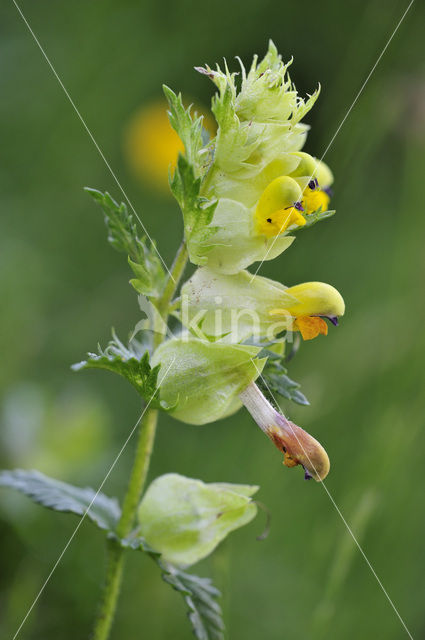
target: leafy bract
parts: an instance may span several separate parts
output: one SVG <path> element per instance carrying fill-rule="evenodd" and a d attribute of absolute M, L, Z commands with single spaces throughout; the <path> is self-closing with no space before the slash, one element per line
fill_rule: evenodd
<path fill-rule="evenodd" d="M 224 626 L 221 607 L 217 602 L 217 598 L 221 596 L 220 591 L 214 587 L 210 579 L 187 573 L 169 563 L 159 561 L 158 563 L 162 570 L 162 575 L 163 579 L 182 595 L 188 608 L 188 616 L 191 623 L 194 634 L 197 640 L 223 640 L 224 636 Z"/>
<path fill-rule="evenodd" d="M 267 361 L 264 367 L 261 375 L 257 382 L 258 385 L 269 400 L 273 401 L 272 394 L 278 394 L 286 399 L 291 400 L 301 405 L 309 405 L 309 402 L 305 395 L 300 391 L 300 384 L 291 379 L 288 375 L 288 370 L 283 364 L 283 356 L 270 350 L 265 349 L 260 352 L 259 356 L 267 357 Z"/>
<path fill-rule="evenodd" d="M 150 363 L 150 356 L 148 350 L 142 354 L 139 349 L 137 341 L 133 341 L 126 348 L 114 333 L 113 338 L 104 351 L 99 347 L 98 353 L 89 353 L 87 359 L 71 366 L 74 371 L 79 371 L 85 369 L 104 369 L 115 373 L 127 379 L 137 391 L 144 401 L 154 408 L 168 409 L 167 404 L 159 399 L 159 386 L 158 375 L 160 367 L 159 365 L 152 367 Z"/>
<path fill-rule="evenodd" d="M 169 105 L 169 110 L 168 112 L 170 123 L 182 141 L 185 149 L 185 157 L 188 163 L 192 166 L 195 176 L 198 177 L 203 171 L 203 167 L 207 158 L 207 149 L 203 149 L 203 116 L 191 115 L 192 108 L 190 105 L 186 110 L 183 104 L 181 94 L 176 95 L 169 87 L 163 84 L 163 90 Z"/>
<path fill-rule="evenodd" d="M 297 233 L 300 231 L 310 227 L 323 220 L 325 220 L 333 216 L 336 212 L 335 210 L 331 210 L 323 211 L 320 209 L 315 212 L 304 216 L 306 221 L 304 225 L 299 227 L 295 230 Z"/>
<path fill-rule="evenodd" d="M 154 243 L 148 243 L 145 237 L 139 238 L 133 216 L 129 211 L 125 203 L 118 204 L 108 193 L 86 187 L 86 190 L 101 207 L 104 213 L 108 234 L 108 241 L 117 251 L 127 254 L 129 264 L 136 277 L 129 281 L 137 292 L 152 298 L 158 298 L 164 285 L 166 276 L 158 252 Z"/>
<path fill-rule="evenodd" d="M 160 553 L 150 547 L 144 538 L 138 535 L 132 538 L 120 539 L 113 535 L 114 539 L 123 547 L 147 553 L 158 566 L 165 582 L 182 595 L 188 609 L 188 616 L 191 623 L 193 632 L 197 640 L 223 640 L 224 623 L 222 617 L 222 610 L 217 600 L 221 595 L 220 591 L 214 587 L 210 579 L 190 574 L 178 567 L 164 560 Z"/>
<path fill-rule="evenodd" d="M 37 503 L 55 511 L 73 513 L 79 516 L 85 516 L 95 523 L 99 528 L 107 530 L 114 530 L 118 522 L 121 512 L 118 502 L 115 498 L 111 498 L 89 487 L 81 488 L 49 477 L 36 470 L 18 470 L 0 471 L 0 486 L 14 489 L 27 496 Z"/>
<path fill-rule="evenodd" d="M 170 184 L 173 193 L 182 211 L 185 231 L 185 237 L 191 261 L 196 264 L 203 264 L 206 260 L 204 255 L 209 249 L 209 239 L 217 230 L 210 224 L 218 201 L 206 198 L 200 195 L 201 183 L 201 178 L 195 176 L 194 167 L 185 156 L 179 155 L 177 166 Z"/>

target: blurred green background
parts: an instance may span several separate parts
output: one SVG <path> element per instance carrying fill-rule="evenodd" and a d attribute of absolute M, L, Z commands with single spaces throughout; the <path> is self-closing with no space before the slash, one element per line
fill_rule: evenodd
<path fill-rule="evenodd" d="M 346 298 L 347 314 L 336 331 L 303 346 L 289 370 L 312 402 L 309 408 L 286 405 L 287 413 L 321 440 L 333 463 L 327 486 L 415 638 L 425 637 L 423 458 L 425 449 L 424 210 L 425 86 L 423 44 L 424 6 L 416 1 L 325 158 L 334 171 L 336 217 L 299 236 L 292 248 L 260 271 L 291 285 L 309 279 L 333 283 Z M 125 382 L 103 372 L 72 373 L 68 366 L 109 339 L 112 325 L 124 337 L 139 319 L 136 296 L 127 284 L 130 275 L 124 259 L 107 245 L 102 216 L 81 188 L 86 185 L 108 190 L 118 199 L 123 198 L 11 1 L 0 8 L 0 117 L 1 137 L 0 332 L 1 370 L 0 459 L 2 468 L 34 468 L 68 481 L 97 487 L 140 413 L 138 398 Z M 398 0 L 337 3 L 331 0 L 217 2 L 106 0 L 102 2 L 23 2 L 22 9 L 166 260 L 170 262 L 183 231 L 179 211 L 169 196 L 154 191 L 129 170 L 122 145 L 128 120 L 139 107 L 160 97 L 162 82 L 208 105 L 213 86 L 192 67 L 240 55 L 247 64 L 255 52 L 263 54 L 271 36 L 285 59 L 295 56 L 292 75 L 300 92 L 311 92 L 320 80 L 323 93 L 307 120 L 313 127 L 305 149 L 316 156 L 322 154 L 408 4 Z M 229 419 L 206 427 L 190 427 L 162 416 L 150 477 L 170 471 L 204 479 L 261 484 L 259 498 L 272 512 L 271 533 L 263 543 L 254 540 L 263 527 L 262 516 L 222 544 L 216 553 L 193 571 L 212 576 L 222 592 L 229 639 L 291 640 L 300 638 L 395 639 L 408 637 L 322 486 L 302 481 L 302 471 L 283 469 L 280 456 L 244 411 Z M 76 525 L 74 517 L 46 512 L 15 493 L 2 490 L 0 512 L 0 637 L 11 638 Z M 88 638 L 104 570 L 103 535 L 85 521 L 21 631 L 19 639 Z M 188 639 L 190 631 L 180 597 L 162 582 L 152 561 L 137 553 L 129 563 L 112 638 Z M 105 493 L 123 495 L 132 458 L 130 445 L 105 486 Z"/>

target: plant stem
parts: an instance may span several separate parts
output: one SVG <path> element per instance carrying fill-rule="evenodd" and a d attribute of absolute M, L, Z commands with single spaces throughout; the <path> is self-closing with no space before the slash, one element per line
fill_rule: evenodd
<path fill-rule="evenodd" d="M 106 640 L 109 635 L 113 620 L 120 590 L 124 563 L 124 558 L 123 549 L 117 544 L 115 540 L 107 540 L 107 568 L 101 601 L 95 625 L 93 636 L 93 640 Z"/>
<path fill-rule="evenodd" d="M 143 489 L 149 467 L 154 441 L 158 417 L 158 411 L 153 409 L 147 411 L 142 421 L 139 433 L 139 439 L 137 444 L 134 462 L 130 477 L 126 494 L 124 498 L 121 517 L 117 527 L 117 535 L 121 538 L 126 537 L 131 531 L 134 519 Z"/>
<path fill-rule="evenodd" d="M 157 308 L 163 316 L 164 321 L 166 322 L 168 318 L 169 307 L 178 285 L 180 279 L 187 263 L 188 257 L 187 248 L 185 242 L 182 242 L 176 254 L 171 270 L 160 299 L 157 304 Z"/>
<path fill-rule="evenodd" d="M 131 531 L 148 472 L 153 448 L 158 418 L 158 411 L 154 409 L 148 409 L 141 421 L 133 466 L 123 503 L 121 516 L 116 531 L 118 538 L 125 538 Z M 98 615 L 94 625 L 93 640 L 108 640 L 117 604 L 121 586 L 124 563 L 124 549 L 117 540 L 109 539 L 107 543 L 107 571 Z M 180 246 L 173 263 L 170 274 L 157 305 L 165 323 L 167 323 L 170 305 L 187 262 L 188 254 L 184 241 Z M 156 333 L 154 339 L 154 349 L 164 340 L 164 335 Z"/>

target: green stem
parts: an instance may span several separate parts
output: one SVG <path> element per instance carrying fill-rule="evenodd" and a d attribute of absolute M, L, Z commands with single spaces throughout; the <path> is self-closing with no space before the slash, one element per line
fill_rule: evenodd
<path fill-rule="evenodd" d="M 107 568 L 101 601 L 95 625 L 93 636 L 93 640 L 106 640 L 109 635 L 115 612 L 121 585 L 124 562 L 124 558 L 123 549 L 113 540 L 107 540 Z"/>
<path fill-rule="evenodd" d="M 188 254 L 185 242 L 182 242 L 177 252 L 168 278 L 157 306 L 165 321 L 168 319 L 169 306 L 175 293 L 175 292 L 188 260 Z"/>
<path fill-rule="evenodd" d="M 131 532 L 136 514 L 137 508 L 143 491 L 150 463 L 154 443 L 159 411 L 149 408 L 141 421 L 133 466 L 130 476 L 127 491 L 124 498 L 121 515 L 116 531 L 118 538 L 124 538 Z M 109 539 L 107 543 L 107 570 L 98 614 L 94 627 L 93 640 L 107 640 L 111 629 L 120 591 L 124 564 L 124 549 L 117 540 Z M 188 255 L 184 241 L 180 247 L 174 260 L 169 277 L 166 283 L 157 307 L 166 323 L 168 319 L 170 304 L 187 263 Z M 154 339 L 154 349 L 160 344 L 165 337 L 157 332 Z"/>
<path fill-rule="evenodd" d="M 117 535 L 121 538 L 125 538 L 131 531 L 136 512 L 144 486 L 150 462 L 155 436 L 158 417 L 158 410 L 148 410 L 143 419 L 139 434 L 139 439 L 137 444 L 133 466 L 130 477 L 126 494 L 124 498 L 121 517 L 117 527 Z"/>

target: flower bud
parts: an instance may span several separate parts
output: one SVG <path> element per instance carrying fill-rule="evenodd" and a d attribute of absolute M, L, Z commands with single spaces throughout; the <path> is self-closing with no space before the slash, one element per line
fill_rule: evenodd
<path fill-rule="evenodd" d="M 238 395 L 249 383 L 256 379 L 261 372 L 265 363 L 264 359 L 254 359 L 261 349 L 253 346 L 212 343 L 187 336 L 168 340 L 155 350 L 151 362 L 152 366 L 160 365 L 158 380 L 160 391 L 160 398 L 172 407 L 170 413 L 177 419 L 190 424 L 200 425 L 215 421 L 230 415 L 239 409 L 241 405 Z"/>
<path fill-rule="evenodd" d="M 288 420 L 284 416 L 274 409 L 255 384 L 251 383 L 240 395 L 241 400 L 261 429 L 284 455 L 283 464 L 288 467 L 302 465 L 305 471 L 305 479 L 313 478 L 317 481 L 322 481 L 328 474 L 330 467 L 328 455 L 319 442 L 304 430 Z"/>

